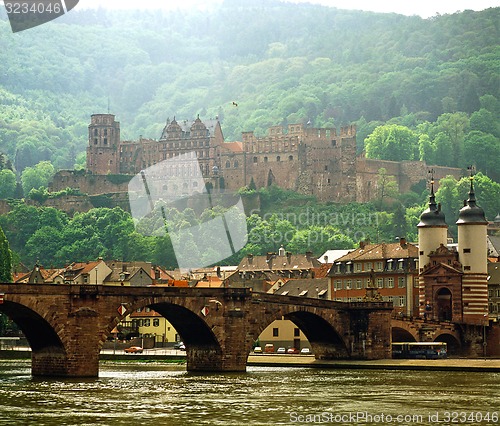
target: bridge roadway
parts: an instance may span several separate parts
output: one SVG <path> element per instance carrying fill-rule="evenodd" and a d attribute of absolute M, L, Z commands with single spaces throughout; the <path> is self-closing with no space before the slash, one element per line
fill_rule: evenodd
<path fill-rule="evenodd" d="M 308 339 L 317 359 L 381 359 L 390 357 L 391 330 L 390 326 L 391 304 L 386 302 L 367 302 L 345 303 L 326 300 L 255 292 L 247 288 L 187 288 L 152 286 L 147 287 L 47 284 L 0 284 L 0 311 L 14 321 L 24 333 L 32 350 L 32 375 L 37 376 L 97 377 L 99 367 L 99 352 L 113 329 L 123 320 L 138 308 L 150 307 L 168 320 L 182 337 L 186 347 L 187 369 L 191 371 L 244 371 L 253 343 L 267 326 L 277 319 L 289 319 L 299 327 Z"/>

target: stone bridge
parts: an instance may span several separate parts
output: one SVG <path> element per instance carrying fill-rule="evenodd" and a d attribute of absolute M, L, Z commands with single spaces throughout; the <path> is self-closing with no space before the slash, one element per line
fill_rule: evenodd
<path fill-rule="evenodd" d="M 0 310 L 16 323 L 25 335 L 32 349 L 32 375 L 37 376 L 59 376 L 94 377 L 98 375 L 100 351 L 114 327 L 138 308 L 150 307 L 166 318 L 182 337 L 186 346 L 187 369 L 191 371 L 244 371 L 253 344 L 263 330 L 276 319 L 289 319 L 301 329 L 310 342 L 313 352 L 318 359 L 352 358 L 363 359 L 390 358 L 391 331 L 390 326 L 391 304 L 383 302 L 344 303 L 327 300 L 259 293 L 243 288 L 124 287 L 114 286 L 29 284 L 0 284 Z"/>

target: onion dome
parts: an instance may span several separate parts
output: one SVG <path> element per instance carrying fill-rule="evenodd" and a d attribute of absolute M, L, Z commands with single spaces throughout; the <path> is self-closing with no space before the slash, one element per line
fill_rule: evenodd
<path fill-rule="evenodd" d="M 445 216 L 441 209 L 437 204 L 435 199 L 434 188 L 434 181 L 431 181 L 431 192 L 429 198 L 429 207 L 422 213 L 420 217 L 420 221 L 417 227 L 447 227 L 445 220 Z"/>
<path fill-rule="evenodd" d="M 468 200 L 464 202 L 464 207 L 460 210 L 458 219 L 456 223 L 457 225 L 470 224 L 482 224 L 487 225 L 488 223 L 485 217 L 484 210 L 476 204 L 476 200 L 473 185 L 473 179 L 471 176 L 470 183 L 470 187 L 469 196 Z"/>

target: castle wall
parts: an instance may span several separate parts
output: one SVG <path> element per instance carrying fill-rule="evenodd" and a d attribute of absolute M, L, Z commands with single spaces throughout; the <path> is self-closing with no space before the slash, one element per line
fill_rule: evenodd
<path fill-rule="evenodd" d="M 63 190 L 67 188 L 77 189 L 84 194 L 94 195 L 111 193 L 124 192 L 128 192 L 128 180 L 123 181 L 121 177 L 119 181 L 114 181 L 116 178 L 111 175 L 98 175 L 87 173 L 80 171 L 62 170 L 57 172 L 48 188 L 50 192 L 55 192 Z"/>
<path fill-rule="evenodd" d="M 409 192 L 412 186 L 422 181 L 428 179 L 428 172 L 431 167 L 434 170 L 435 188 L 438 189 L 439 180 L 450 175 L 459 180 L 462 174 L 462 169 L 448 167 L 436 166 L 428 166 L 424 161 L 404 161 L 400 162 L 374 159 L 369 159 L 359 155 L 356 159 L 356 171 L 355 175 L 356 185 L 356 201 L 361 202 L 367 202 L 376 198 L 378 190 L 378 180 L 379 170 L 382 168 L 386 169 L 388 175 L 394 177 L 400 193 Z"/>

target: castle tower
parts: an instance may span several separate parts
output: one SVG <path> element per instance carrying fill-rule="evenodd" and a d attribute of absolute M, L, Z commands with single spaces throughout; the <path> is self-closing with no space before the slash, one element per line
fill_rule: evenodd
<path fill-rule="evenodd" d="M 434 191 L 434 181 L 432 178 L 431 183 L 431 192 L 429 198 L 429 207 L 424 211 L 420 217 L 420 221 L 418 225 L 419 257 L 419 315 L 423 317 L 426 312 L 426 306 L 429 310 L 428 302 L 432 300 L 432 296 L 426 288 L 424 282 L 424 278 L 422 274 L 426 265 L 430 262 L 429 255 L 442 245 L 446 248 L 447 242 L 447 235 L 448 227 L 445 221 L 445 216 L 440 207 L 436 203 Z"/>
<path fill-rule="evenodd" d="M 91 117 L 91 122 L 88 127 L 89 131 L 89 144 L 87 148 L 87 170 L 95 174 L 115 174 L 119 173 L 119 156 L 120 134 L 120 123 L 115 120 L 115 116 L 111 114 L 93 114 Z"/>
<path fill-rule="evenodd" d="M 476 204 L 476 200 L 473 185 L 473 177 L 471 176 L 469 196 L 468 200 L 464 202 L 464 207 L 460 210 L 459 217 L 457 221 L 458 231 L 458 251 L 459 259 L 463 267 L 462 289 L 463 315 L 464 322 L 471 324 L 483 324 L 487 323 L 488 303 L 487 264 L 487 227 L 488 223 L 485 217 L 484 210 Z"/>

